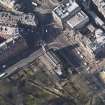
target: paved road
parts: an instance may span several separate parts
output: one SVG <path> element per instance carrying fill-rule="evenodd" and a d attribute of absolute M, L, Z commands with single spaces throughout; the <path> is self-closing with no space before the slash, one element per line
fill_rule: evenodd
<path fill-rule="evenodd" d="M 44 54 L 43 50 L 41 49 L 38 50 L 34 52 L 26 58 L 23 59 L 18 62 L 5 70 L 5 73 L 7 73 L 6 77 L 7 76 L 8 76 L 17 71 L 18 70 L 20 69 L 17 69 L 23 67 L 27 65 L 33 61 L 40 56 Z"/>
<path fill-rule="evenodd" d="M 38 50 L 34 52 L 26 58 L 25 58 L 21 60 L 15 64 L 11 66 L 5 70 L 5 73 L 7 73 L 7 77 L 8 76 L 15 72 L 19 70 L 18 68 L 19 68 L 23 67 L 27 65 L 33 61 L 40 56 L 44 54 L 43 50 L 41 49 Z M 67 43 L 62 37 L 61 35 L 59 39 L 58 37 L 59 41 L 58 42 L 58 39 L 56 43 L 51 45 L 51 47 L 56 47 L 59 48 L 57 47 L 61 48 L 65 46 L 66 44 L 67 46 Z M 60 44 L 61 43 L 63 44 Z"/>
<path fill-rule="evenodd" d="M 78 45 L 77 47 L 75 46 L 74 48 L 70 48 L 72 47 L 77 44 L 75 43 L 77 42 L 74 42 L 70 37 L 70 40 L 68 41 L 66 36 L 71 33 L 68 32 L 67 30 L 65 34 L 65 31 L 62 35 L 61 34 L 57 40 L 57 42 L 61 43 L 62 47 L 64 47 L 65 52 L 64 50 L 64 52 L 66 56 L 67 60 L 68 58 L 70 63 L 71 60 L 72 63 L 78 65 L 77 63 L 80 62 L 79 59 L 80 58 L 78 54 L 77 53 L 78 49 Z M 60 45 L 60 44 L 59 43 L 59 45 Z M 76 60 L 76 58 L 77 58 L 77 59 Z"/>
<path fill-rule="evenodd" d="M 33 61 L 40 56 L 44 54 L 43 50 L 41 49 L 40 49 L 36 51 L 30 55 L 26 58 L 23 59 L 10 67 L 5 70 L 6 74 L 7 72 L 7 76 L 8 76 L 13 73 L 19 70 L 18 68 L 20 68 L 26 65 L 27 65 Z M 52 43 L 52 46 L 50 43 L 51 46 L 49 47 L 60 48 L 65 47 L 73 44 L 73 42 L 69 41 L 69 42 L 65 40 L 63 36 L 64 35 L 65 37 L 65 33 L 63 33 L 63 35 L 61 35 L 58 36 L 58 38 L 56 38 L 55 43 Z M 70 51 L 68 52 L 66 51 L 68 54 L 70 59 L 68 60 L 72 60 L 70 56 L 71 56 L 71 53 L 69 56 Z M 75 63 L 75 62 L 76 61 L 72 62 Z M 68 59 L 67 56 L 66 58 Z"/>

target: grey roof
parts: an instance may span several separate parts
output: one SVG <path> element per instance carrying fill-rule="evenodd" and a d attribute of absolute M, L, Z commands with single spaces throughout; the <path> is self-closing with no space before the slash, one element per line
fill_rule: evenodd
<path fill-rule="evenodd" d="M 1 0 L 2 4 L 7 7 L 10 8 L 14 9 L 18 11 L 24 12 L 28 12 L 32 11 L 32 1 L 30 0 Z M 8 6 L 8 4 L 9 4 L 9 5 Z"/>
<path fill-rule="evenodd" d="M 26 25 L 35 26 L 35 28 L 37 24 L 36 21 L 36 16 L 32 14 L 23 14 L 25 13 L 19 14 L 14 14 L 7 12 L 0 12 L 0 23 L 1 25 L 12 26 L 16 26 L 19 21 L 20 23 Z"/>
<path fill-rule="evenodd" d="M 69 2 L 65 4 L 61 4 L 58 6 L 53 10 L 62 20 L 69 16 L 74 16 L 72 15 L 76 14 L 76 12 L 80 11 L 81 8 L 79 6 L 76 2 L 72 2 L 71 5 Z"/>
<path fill-rule="evenodd" d="M 98 9 L 104 16 L 105 18 L 105 0 L 92 0 L 98 8 Z"/>
<path fill-rule="evenodd" d="M 89 22 L 89 19 L 87 15 L 81 10 L 81 11 L 76 14 L 67 21 L 67 24 L 72 28 L 81 28 L 83 26 L 85 26 L 83 25 Z"/>

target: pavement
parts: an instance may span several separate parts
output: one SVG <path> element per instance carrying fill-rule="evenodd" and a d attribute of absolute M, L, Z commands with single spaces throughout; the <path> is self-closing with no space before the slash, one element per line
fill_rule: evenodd
<path fill-rule="evenodd" d="M 7 73 L 6 77 L 7 76 L 8 76 L 17 71 L 21 69 L 18 68 L 21 68 L 27 65 L 33 61 L 37 58 L 44 54 L 44 52 L 41 47 L 40 49 L 34 52 L 27 57 L 21 60 L 15 64 L 11 66 L 5 70 L 5 73 Z M 64 41 L 66 40 L 61 36 L 63 35 L 60 36 L 53 42 L 49 44 L 49 48 L 58 48 L 59 49 L 64 47 L 68 45 L 69 45 L 71 44 L 66 42 L 68 41 Z"/>
<path fill-rule="evenodd" d="M 33 61 L 37 58 L 44 54 L 44 52 L 42 48 L 40 48 L 40 49 L 34 52 L 28 56 L 29 57 L 24 58 L 15 64 L 9 67 L 5 70 L 5 72 L 7 75 L 5 76 L 8 76 L 15 72 L 21 70 L 19 69 L 27 65 Z M 70 46 L 76 43 L 70 38 L 71 40 L 68 41 L 67 37 L 64 37 L 69 34 L 71 34 L 67 31 L 65 32 L 60 35 L 58 35 L 52 43 L 48 44 L 49 50 L 51 48 L 58 49 L 59 50 L 68 47 L 66 46 Z M 80 60 L 75 58 L 80 58 L 80 56 L 75 54 L 77 54 L 78 47 L 77 49 L 76 47 L 73 51 L 72 53 L 71 50 L 72 49 L 67 49 L 67 51 L 64 51 L 63 54 L 64 58 L 68 61 L 67 62 L 71 63 L 69 64 L 75 67 L 75 65 L 79 65 L 76 63 L 80 62 Z"/>
<path fill-rule="evenodd" d="M 44 54 L 43 50 L 40 48 L 40 49 L 34 52 L 27 57 L 21 60 L 15 64 L 11 66 L 5 70 L 6 76 L 4 77 L 6 77 L 17 71 L 21 70 L 19 69 L 27 65 L 33 61 L 37 58 Z"/>

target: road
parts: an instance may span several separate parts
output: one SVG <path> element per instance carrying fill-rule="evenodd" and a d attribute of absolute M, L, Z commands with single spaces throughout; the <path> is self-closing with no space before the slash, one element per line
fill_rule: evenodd
<path fill-rule="evenodd" d="M 44 52 L 41 47 L 40 49 L 34 52 L 28 56 L 28 57 L 21 60 L 15 64 L 11 66 L 5 70 L 5 73 L 7 73 L 7 77 L 8 76 L 17 71 L 17 70 L 21 70 L 18 68 L 21 68 L 27 65 L 33 61 L 40 56 L 44 54 Z M 51 48 L 59 48 L 59 49 L 67 45 L 70 45 L 66 42 L 68 41 L 65 41 L 62 37 L 61 35 L 56 41 L 54 44 L 54 42 L 48 46 Z M 71 56 L 70 54 L 69 59 Z M 59 38 L 59 42 L 58 40 Z M 69 50 L 69 52 L 70 52 L 70 51 Z M 66 56 L 66 58 L 67 58 L 67 57 Z M 70 58 L 70 60 L 71 60 L 71 59 Z M 70 61 L 69 60 L 69 62 L 70 62 Z M 74 61 L 74 63 L 75 63 L 75 62 Z"/>
<path fill-rule="evenodd" d="M 44 54 L 43 50 L 40 48 L 40 49 L 34 52 L 28 56 L 28 57 L 21 60 L 15 64 L 11 66 L 5 70 L 5 74 L 6 73 L 8 74 L 4 77 L 6 77 L 10 75 L 18 70 L 21 70 L 18 68 L 21 68 L 27 65 L 33 61 L 40 56 Z"/>
<path fill-rule="evenodd" d="M 80 60 L 80 55 L 77 54 L 78 49 L 79 51 L 79 46 L 75 46 L 78 44 L 74 41 L 73 40 L 71 37 L 68 41 L 67 36 L 68 35 L 70 34 L 70 31 L 67 31 L 63 33 L 56 39 L 56 43 L 60 43 L 58 44 L 56 44 L 56 48 L 59 44 L 59 49 L 62 49 L 63 53 L 62 51 L 63 56 L 65 54 L 66 57 L 64 58 L 69 60 L 66 61 L 73 63 L 72 64 L 76 66 L 80 66 L 81 58 Z"/>
<path fill-rule="evenodd" d="M 18 68 L 21 68 L 27 65 L 33 61 L 40 56 L 44 54 L 44 52 L 41 47 L 40 49 L 34 52 L 28 56 L 28 57 L 21 60 L 15 64 L 5 70 L 5 73 L 7 73 L 7 77 L 8 76 L 17 71 L 21 69 Z M 64 36 L 67 36 L 65 35 L 69 33 L 67 32 L 68 33 L 63 33 L 57 37 L 53 42 L 48 45 L 49 49 L 52 48 L 58 49 L 59 50 L 67 47 L 74 44 L 76 43 L 70 40 L 69 41 L 65 40 Z M 75 67 L 80 66 L 80 61 L 82 61 L 78 58 L 80 58 L 78 54 L 77 56 L 76 53 L 77 53 L 75 49 L 74 49 L 72 53 L 71 49 L 67 48 L 67 50 L 62 52 L 61 50 L 62 55 L 62 57 L 63 55 L 65 59 L 66 59 L 68 63 Z"/>
<path fill-rule="evenodd" d="M 15 64 L 5 70 L 5 74 L 6 72 L 8 77 L 10 75 L 13 73 L 26 65 L 27 65 L 33 61 L 40 56 L 44 54 L 43 50 L 41 49 L 40 49 L 36 51 L 28 56 L 28 57 L 21 60 Z M 53 42 L 49 44 L 49 48 L 58 48 L 58 49 L 62 48 L 75 44 L 75 42 L 70 38 L 72 40 L 67 41 L 67 38 L 64 37 L 67 36 L 69 33 L 71 37 L 71 34 L 75 34 L 67 30 L 64 32 L 61 33 L 63 34 L 58 35 L 54 40 Z M 75 48 L 73 53 L 72 52 L 71 54 L 71 49 L 69 49 L 69 52 L 67 49 L 66 53 L 64 52 L 66 54 L 62 54 L 66 56 L 65 59 L 66 57 L 67 61 L 73 63 L 75 65 L 77 65 L 77 62 L 75 56 L 77 56 L 77 55 L 74 54 L 73 58 L 72 56 L 74 52 L 75 54 L 76 52 Z M 48 33 L 47 31 L 44 36 L 45 38 L 46 34 L 50 35 L 50 33 L 56 34 L 56 30 L 55 32 L 51 32 L 53 31 L 51 27 L 51 30 L 49 30 L 49 27 L 45 27 L 48 29 Z M 53 39 L 53 35 L 52 34 L 50 39 Z M 79 57 L 79 54 L 78 56 Z"/>

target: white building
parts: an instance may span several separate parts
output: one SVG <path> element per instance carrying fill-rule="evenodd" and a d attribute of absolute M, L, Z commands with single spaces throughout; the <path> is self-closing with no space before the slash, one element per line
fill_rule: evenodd
<path fill-rule="evenodd" d="M 68 20 L 67 23 L 72 29 L 78 29 L 82 27 L 87 23 L 89 22 L 89 19 L 87 15 L 81 10 L 80 12 L 79 12 Z"/>
<path fill-rule="evenodd" d="M 91 31 L 87 33 L 89 34 L 84 33 L 84 35 L 80 34 L 78 36 L 80 40 L 81 44 L 83 44 L 84 48 L 86 48 L 86 50 L 90 55 L 93 59 L 94 58 L 99 54 L 102 52 L 105 52 L 105 34 L 102 29 L 97 29 L 92 25 L 90 25 L 86 28 L 88 28 L 88 31 Z"/>
<path fill-rule="evenodd" d="M 92 0 L 96 6 L 97 6 L 99 11 L 101 12 L 104 17 L 105 17 L 105 0 Z"/>
<path fill-rule="evenodd" d="M 57 7 L 53 10 L 53 14 L 54 18 L 57 23 L 62 25 L 62 27 L 64 23 L 65 25 L 65 23 L 69 25 L 71 27 L 69 28 L 75 29 L 76 28 L 80 28 L 86 24 L 89 20 L 88 16 L 82 11 L 78 4 L 74 1 L 70 2 L 68 2 L 64 4 L 62 4 Z"/>
<path fill-rule="evenodd" d="M 32 4 L 31 0 L 0 0 L 0 4 L 2 4 L 5 8 L 9 8 L 8 9 L 13 11 L 14 12 L 28 12 L 32 11 Z"/>
<path fill-rule="evenodd" d="M 0 12 L 0 25 L 13 26 L 13 27 L 18 25 L 18 22 L 22 23 L 21 24 L 30 26 L 35 27 L 37 26 L 37 19 L 35 15 L 33 14 L 27 13 L 26 15 L 25 13 L 19 14 L 15 14 L 8 12 Z"/>
<path fill-rule="evenodd" d="M 22 36 L 18 34 L 17 35 L 15 34 L 9 35 L 9 36 L 6 40 L 0 33 L 0 64 L 4 63 L 10 59 L 11 58 L 19 54 L 24 51 L 24 50 L 28 48 L 28 46 L 24 38 L 22 38 Z M 3 37 L 4 40 L 2 40 Z"/>

